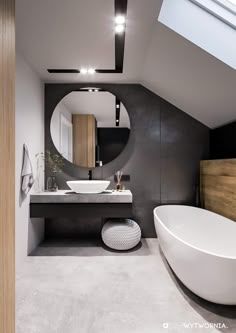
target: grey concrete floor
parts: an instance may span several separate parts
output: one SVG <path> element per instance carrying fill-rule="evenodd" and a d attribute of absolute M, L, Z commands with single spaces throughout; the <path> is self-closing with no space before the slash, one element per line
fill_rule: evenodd
<path fill-rule="evenodd" d="M 45 242 L 30 256 L 26 260 L 16 278 L 16 333 L 125 333 L 192 332 L 236 332 L 236 307 L 222 306 L 207 302 L 194 295 L 183 286 L 174 275 L 160 252 L 157 239 L 142 239 L 142 246 L 137 247 L 134 251 L 123 253 L 112 252 L 102 247 L 100 242 L 79 242 L 63 241 Z M 210 328 L 210 323 L 227 326 L 227 328 Z M 189 323 L 194 326 L 191 328 L 185 328 Z M 199 328 L 202 323 L 205 327 Z"/>

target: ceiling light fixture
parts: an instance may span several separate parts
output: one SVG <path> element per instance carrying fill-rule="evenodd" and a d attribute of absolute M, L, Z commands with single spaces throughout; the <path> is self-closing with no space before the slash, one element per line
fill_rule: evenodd
<path fill-rule="evenodd" d="M 105 68 L 100 69 L 94 66 L 95 69 L 91 71 L 90 65 L 95 65 L 93 64 L 84 63 L 83 65 L 87 67 L 82 67 L 78 69 L 70 68 L 58 68 L 46 69 L 50 73 L 61 73 L 65 74 L 72 73 L 70 74 L 77 73 L 85 76 L 88 74 L 90 75 L 96 73 L 96 74 L 100 73 L 107 74 L 118 74 L 123 73 L 124 59 L 125 45 L 125 41 L 127 18 L 127 8 L 128 0 L 114 0 L 114 15 L 112 19 L 113 23 L 111 27 L 112 31 L 114 35 L 115 43 L 115 64 L 114 68 L 103 69 Z M 216 0 L 219 1 L 228 1 L 226 0 Z M 230 1 L 236 1 L 236 0 L 227 0 Z"/>
<path fill-rule="evenodd" d="M 85 68 L 82 68 L 80 71 L 81 74 L 87 74 L 88 72 L 89 71 Z"/>
<path fill-rule="evenodd" d="M 118 105 L 117 103 L 116 108 L 119 109 L 120 107 L 119 103 Z"/>
<path fill-rule="evenodd" d="M 115 23 L 118 24 L 124 24 L 125 22 L 125 17 L 121 15 L 119 15 L 115 17 Z"/>
<path fill-rule="evenodd" d="M 96 89 L 93 91 L 97 92 L 100 90 Z"/>
<path fill-rule="evenodd" d="M 91 68 L 89 68 L 88 71 L 89 74 L 94 74 L 96 72 L 95 69 Z"/>
<path fill-rule="evenodd" d="M 119 24 L 115 26 L 115 31 L 116 33 L 120 33 L 124 32 L 124 30 L 125 28 L 123 24 Z"/>
<path fill-rule="evenodd" d="M 91 89 L 89 89 L 89 92 L 93 92 L 93 90 Z"/>
<path fill-rule="evenodd" d="M 80 73 L 84 75 L 87 74 L 92 74 L 96 73 L 95 69 L 91 68 L 87 69 L 88 68 L 82 68 L 80 71 Z"/>

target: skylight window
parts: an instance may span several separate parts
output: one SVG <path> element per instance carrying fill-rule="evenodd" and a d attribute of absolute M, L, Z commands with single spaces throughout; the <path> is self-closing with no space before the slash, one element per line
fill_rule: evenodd
<path fill-rule="evenodd" d="M 215 2 L 221 6 L 226 10 L 229 10 L 227 11 L 234 13 L 232 14 L 236 14 L 236 0 L 214 0 L 214 2 Z"/>
<path fill-rule="evenodd" d="M 236 29 L 236 0 L 189 0 L 199 6 L 225 23 L 235 29 Z"/>
<path fill-rule="evenodd" d="M 226 0 L 231 3 L 235 6 L 236 6 L 236 0 Z"/>

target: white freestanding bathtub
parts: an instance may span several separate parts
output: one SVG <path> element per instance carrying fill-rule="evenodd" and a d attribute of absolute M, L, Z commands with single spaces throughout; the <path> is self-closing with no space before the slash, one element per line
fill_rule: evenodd
<path fill-rule="evenodd" d="M 156 231 L 159 239 L 159 243 L 165 257 L 173 270 L 182 283 L 194 293 L 207 300 L 216 303 L 230 305 L 236 305 L 236 223 L 219 215 L 203 209 L 193 207 L 176 205 L 168 205 L 164 206 L 160 206 L 154 209 L 154 219 Z"/>

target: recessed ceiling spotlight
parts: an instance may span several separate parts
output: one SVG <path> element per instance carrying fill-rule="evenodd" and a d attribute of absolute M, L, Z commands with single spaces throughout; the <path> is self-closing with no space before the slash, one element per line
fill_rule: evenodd
<path fill-rule="evenodd" d="M 91 89 L 89 89 L 89 92 L 93 92 L 93 90 Z"/>
<path fill-rule="evenodd" d="M 96 89 L 93 91 L 97 92 L 100 90 Z"/>
<path fill-rule="evenodd" d="M 125 17 L 121 15 L 119 15 L 115 17 L 115 23 L 118 24 L 124 24 L 125 22 Z"/>
<path fill-rule="evenodd" d="M 120 120 L 116 120 L 116 123 L 120 122 L 118 121 Z"/>
<path fill-rule="evenodd" d="M 119 103 L 118 105 L 117 103 L 116 108 L 119 109 L 120 107 Z"/>
<path fill-rule="evenodd" d="M 87 74 L 88 72 L 89 71 L 85 68 L 82 68 L 80 71 L 81 74 Z"/>
<path fill-rule="evenodd" d="M 95 69 L 91 68 L 89 68 L 88 71 L 89 74 L 94 74 L 96 72 Z"/>
<path fill-rule="evenodd" d="M 118 33 L 122 33 L 123 32 L 125 28 L 124 25 L 120 24 L 119 24 L 115 26 L 115 32 Z"/>

